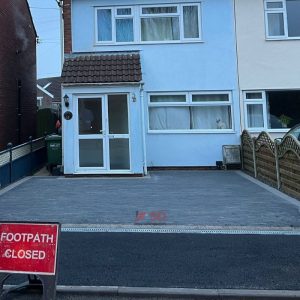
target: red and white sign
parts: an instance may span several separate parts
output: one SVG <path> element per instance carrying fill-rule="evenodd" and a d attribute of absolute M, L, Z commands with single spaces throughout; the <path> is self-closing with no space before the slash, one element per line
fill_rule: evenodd
<path fill-rule="evenodd" d="M 55 275 L 56 269 L 57 250 L 58 244 L 59 224 L 45 224 L 23 223 L 0 223 L 0 272 L 7 273 L 19 273 L 43 275 Z"/>

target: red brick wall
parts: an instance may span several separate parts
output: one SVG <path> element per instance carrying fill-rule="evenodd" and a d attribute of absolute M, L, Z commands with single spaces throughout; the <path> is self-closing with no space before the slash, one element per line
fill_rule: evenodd
<path fill-rule="evenodd" d="M 6 148 L 7 143 L 12 142 L 15 146 L 18 142 L 19 133 L 18 128 L 18 79 L 22 86 L 20 90 L 21 104 L 21 129 L 20 131 L 21 143 L 27 141 L 30 135 L 35 136 L 36 124 L 36 38 L 35 33 L 28 9 L 26 0 L 11 0 L 7 1 L 0 1 L 0 26 L 1 30 L 0 39 L 0 150 Z"/>
<path fill-rule="evenodd" d="M 64 0 L 63 3 L 64 3 L 63 8 L 64 27 L 64 53 L 67 54 L 72 52 L 72 37 L 71 18 L 71 0 Z"/>

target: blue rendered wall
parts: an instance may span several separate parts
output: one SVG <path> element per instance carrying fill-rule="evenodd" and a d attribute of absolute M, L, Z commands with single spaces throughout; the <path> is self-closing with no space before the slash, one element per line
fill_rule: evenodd
<path fill-rule="evenodd" d="M 144 89 L 145 124 L 147 151 L 147 161 L 149 166 L 210 166 L 215 165 L 216 160 L 222 160 L 222 144 L 239 144 L 240 124 L 240 115 L 237 73 L 233 0 L 205 0 L 201 2 L 202 14 L 202 38 L 203 42 L 174 44 L 145 44 L 106 46 L 95 45 L 94 36 L 94 6 L 101 6 L 145 4 L 166 3 L 189 3 L 197 1 L 181 1 L 133 0 L 129 1 L 97 0 L 73 0 L 72 12 L 73 52 L 97 52 L 139 50 L 141 55 Z M 188 91 L 232 91 L 233 106 L 234 130 L 230 133 L 148 133 L 148 127 L 147 92 L 163 92 Z M 139 130 L 140 126 L 135 129 Z"/>

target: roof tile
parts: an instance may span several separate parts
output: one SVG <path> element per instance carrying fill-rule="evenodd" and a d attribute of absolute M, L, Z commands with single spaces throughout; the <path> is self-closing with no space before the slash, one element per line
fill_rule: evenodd
<path fill-rule="evenodd" d="M 62 72 L 62 79 L 63 83 L 108 83 L 131 82 L 140 82 L 142 79 L 140 56 L 139 54 L 117 54 L 115 55 L 87 55 L 70 58 L 66 58 Z"/>

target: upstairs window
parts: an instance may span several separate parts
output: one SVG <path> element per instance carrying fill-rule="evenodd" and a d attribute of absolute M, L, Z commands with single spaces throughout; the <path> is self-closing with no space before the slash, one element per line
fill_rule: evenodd
<path fill-rule="evenodd" d="M 183 4 L 155 5 L 127 7 L 102 7 L 96 8 L 96 43 L 107 44 L 123 43 L 158 42 L 175 42 L 200 40 L 201 36 L 201 27 L 200 4 L 194 3 L 192 4 Z"/>
<path fill-rule="evenodd" d="M 267 0 L 265 3 L 266 27 L 266 34 L 268 38 L 300 38 L 300 0 L 288 0 L 274 1 Z"/>
<path fill-rule="evenodd" d="M 188 5 L 151 6 L 141 7 L 141 41 L 176 41 L 190 39 L 200 39 L 200 4 L 192 4 Z"/>
<path fill-rule="evenodd" d="M 141 41 L 165 41 L 180 40 L 179 14 L 177 6 L 167 6 L 165 7 L 143 7 L 141 15 Z"/>
<path fill-rule="evenodd" d="M 96 42 L 105 43 L 113 43 L 111 42 L 123 43 L 134 42 L 134 23 L 133 12 L 131 7 L 127 8 L 96 8 L 97 30 Z"/>

